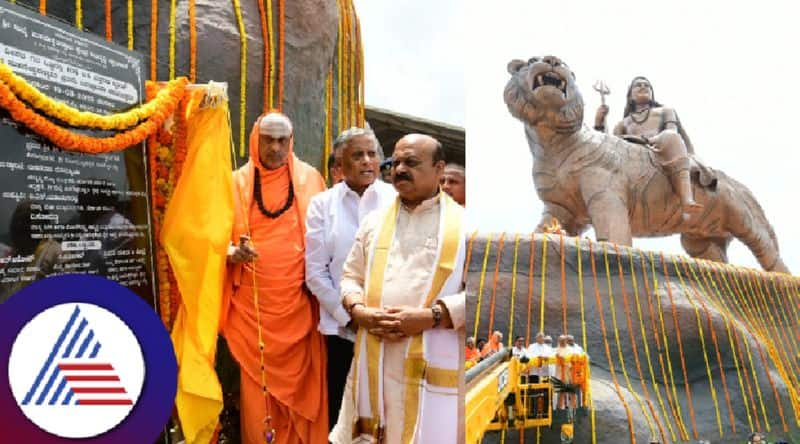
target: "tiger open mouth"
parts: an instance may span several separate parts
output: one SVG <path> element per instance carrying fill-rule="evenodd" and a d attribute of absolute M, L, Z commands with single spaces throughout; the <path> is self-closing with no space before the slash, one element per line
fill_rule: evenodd
<path fill-rule="evenodd" d="M 537 75 L 534 78 L 532 89 L 535 91 L 537 88 L 545 86 L 550 86 L 554 87 L 558 89 L 566 96 L 566 88 L 567 84 L 565 80 L 557 73 L 552 71 L 546 73 Z"/>

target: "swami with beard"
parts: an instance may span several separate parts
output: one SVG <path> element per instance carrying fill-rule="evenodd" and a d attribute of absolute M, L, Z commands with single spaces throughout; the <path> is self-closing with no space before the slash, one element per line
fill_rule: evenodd
<path fill-rule="evenodd" d="M 464 234 L 461 221 L 463 209 L 438 187 L 445 165 L 443 149 L 438 141 L 426 135 L 410 134 L 396 142 L 391 174 L 398 197 L 389 208 L 369 216 L 360 227 L 353 247 L 345 263 L 341 281 L 342 304 L 358 327 L 354 358 L 348 379 L 339 420 L 330 437 L 332 443 L 462 443 L 463 398 L 459 397 L 459 371 L 464 362 L 463 335 L 465 313 L 462 280 L 465 250 Z"/>

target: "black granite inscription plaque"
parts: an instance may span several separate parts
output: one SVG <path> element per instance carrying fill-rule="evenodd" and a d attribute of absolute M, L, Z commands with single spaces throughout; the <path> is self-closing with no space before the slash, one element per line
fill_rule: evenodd
<path fill-rule="evenodd" d="M 0 111 L 0 302 L 33 280 L 52 274 L 69 273 L 99 274 L 125 285 L 150 302 L 154 302 L 154 282 L 152 246 L 143 144 L 119 152 L 97 155 L 65 152 L 11 119 L 4 109 Z M 4 3 L 0 5 L 0 59 L 45 94 L 81 110 L 104 114 L 126 110 L 141 103 L 144 89 L 144 69 L 141 55 L 18 6 Z M 80 134 L 102 137 L 111 133 L 85 129 L 72 129 Z"/>

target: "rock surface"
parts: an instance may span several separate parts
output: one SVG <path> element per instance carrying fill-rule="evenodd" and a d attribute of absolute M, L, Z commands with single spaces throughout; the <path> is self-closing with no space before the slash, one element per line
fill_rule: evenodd
<path fill-rule="evenodd" d="M 336 0 L 294 0 L 286 2 L 284 101 L 283 110 L 293 120 L 295 127 L 295 151 L 297 155 L 320 170 L 322 165 L 325 112 L 325 83 L 328 68 L 334 57 L 339 14 Z M 197 40 L 197 83 L 206 83 L 210 80 L 228 82 L 232 129 L 237 153 L 239 149 L 240 37 L 232 1 L 196 0 L 195 5 Z M 245 139 L 255 119 L 262 113 L 264 72 L 263 44 L 258 3 L 241 1 L 241 10 L 247 36 L 247 107 L 245 123 Z M 176 17 L 176 75 L 189 75 L 190 56 L 188 2 L 178 1 Z M 148 77 L 149 73 L 151 2 L 136 0 L 134 4 L 134 49 L 145 55 Z M 170 0 L 158 0 L 158 80 L 169 79 L 169 30 Z M 82 5 L 84 30 L 105 37 L 105 0 L 83 0 Z M 113 41 L 127 48 L 127 2 L 115 0 L 112 4 Z M 47 15 L 74 24 L 75 18 L 75 1 L 48 1 Z M 18 0 L 18 4 L 38 10 L 40 0 Z M 245 157 L 236 159 L 239 166 L 245 161 Z M 277 18 L 277 1 L 272 3 Z"/>
<path fill-rule="evenodd" d="M 597 279 L 596 289 L 591 265 L 588 239 L 576 244 L 576 238 L 564 237 L 564 276 L 567 330 L 587 351 L 591 358 L 591 387 L 594 398 L 597 443 L 628 442 L 627 414 L 614 387 L 600 319 L 604 321 L 609 353 L 621 391 L 631 412 L 637 442 L 647 442 L 651 434 L 647 418 L 653 418 L 646 398 L 651 403 L 668 442 L 672 442 L 669 426 L 675 431 L 677 442 L 681 442 L 667 396 L 660 362 L 671 365 L 674 383 L 689 441 L 707 439 L 713 442 L 743 442 L 752 429 L 766 431 L 765 416 L 773 439 L 798 432 L 789 392 L 768 352 L 767 344 L 773 339 L 783 364 L 797 370 L 797 314 L 789 304 L 797 302 L 796 286 L 785 289 L 775 275 L 750 271 L 748 282 L 759 296 L 757 313 L 736 314 L 726 327 L 727 312 L 719 304 L 723 299 L 729 308 L 745 306 L 741 297 L 727 290 L 726 282 L 735 289 L 733 274 L 715 275 L 709 265 L 684 259 L 697 276 L 696 280 L 679 260 L 666 256 L 668 279 L 664 273 L 659 253 L 654 255 L 655 274 L 648 253 L 644 253 L 647 284 L 645 288 L 642 252 L 625 250 L 617 254 L 612 244 L 606 246 L 609 270 L 607 275 L 602 244 L 592 243 Z M 477 337 L 487 338 L 491 329 L 503 331 L 505 346 L 511 336 L 527 336 L 529 321 L 531 342 L 539 330 L 543 274 L 544 278 L 544 331 L 555 339 L 563 332 L 562 285 L 560 235 L 547 235 L 546 271 L 542 273 L 544 235 L 537 235 L 532 243 L 529 235 L 521 235 L 517 249 L 517 269 L 514 275 L 515 234 L 505 236 L 498 268 L 498 235 L 492 238 L 481 288 L 481 280 L 487 236 L 479 235 L 473 243 L 467 285 L 467 333 L 474 334 L 476 313 L 478 318 Z M 591 430 L 589 418 L 579 418 L 575 430 L 575 443 L 591 443 Z M 681 359 L 682 348 L 697 433 L 694 435 Z M 542 443 L 559 443 L 558 426 L 552 431 L 542 430 Z M 626 314 L 630 316 L 632 331 L 643 379 L 639 375 Z M 586 342 L 583 337 L 579 282 L 582 286 Z M 654 379 L 650 374 L 642 333 L 644 328 Z M 782 407 L 789 433 L 784 433 L 778 405 Z M 499 442 L 499 432 L 485 436 L 485 442 Z M 536 431 L 530 428 L 524 439 L 535 443 Z M 661 407 L 653 389 L 653 378 L 665 408 Z M 517 431 L 510 431 L 505 438 L 517 442 Z M 534 272 L 530 274 L 531 246 L 534 252 Z M 706 359 L 712 376 L 714 392 L 710 389 Z M 721 292 L 715 291 L 707 273 L 712 275 Z M 619 350 L 631 387 L 623 376 Z M 735 350 L 730 347 L 729 330 L 734 334 Z M 652 422 L 656 437 L 660 435 L 658 424 Z M 648 397 L 643 396 L 642 382 L 647 385 Z M 676 273 L 676 263 L 684 281 L 683 285 Z M 659 333 L 658 344 L 653 333 L 654 325 Z M 776 390 L 765 372 L 764 360 Z M 582 279 L 577 278 L 579 256 Z M 641 405 L 631 394 L 631 389 L 642 401 Z M 532 292 L 528 310 L 529 282 Z M 665 326 L 661 331 L 659 312 Z M 765 408 L 762 412 L 758 389 Z M 751 350 L 749 359 L 744 340 Z M 758 387 L 752 384 L 755 373 Z M 496 268 L 497 284 L 493 291 Z M 755 413 L 750 391 L 755 399 Z M 770 316 L 782 319 L 772 322 Z M 674 316 L 669 292 L 674 303 Z M 598 308 L 598 295 L 603 308 Z M 622 274 L 617 260 L 622 262 Z M 709 328 L 709 316 L 714 333 Z M 512 303 L 512 285 L 515 289 Z M 698 314 L 702 331 L 698 327 Z"/>

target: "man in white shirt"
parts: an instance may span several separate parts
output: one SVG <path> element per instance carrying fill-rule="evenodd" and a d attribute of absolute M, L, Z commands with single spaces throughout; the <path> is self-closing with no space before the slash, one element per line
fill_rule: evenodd
<path fill-rule="evenodd" d="M 341 304 L 340 283 L 343 265 L 353 244 L 358 227 L 366 215 L 393 202 L 397 193 L 391 185 L 377 179 L 379 174 L 380 153 L 377 139 L 370 129 L 350 128 L 339 135 L 334 143 L 334 151 L 344 179 L 326 191 L 315 196 L 309 204 L 306 220 L 305 254 L 306 260 L 306 285 L 320 302 L 320 318 L 318 329 L 326 337 L 327 355 L 327 375 L 329 395 L 329 425 L 336 425 L 347 375 L 353 356 L 354 329 L 347 328 L 352 320 Z"/>
<path fill-rule="evenodd" d="M 552 355 L 552 347 L 545 345 L 545 335 L 543 332 L 539 332 L 535 338 L 535 342 L 528 347 L 526 355 L 532 359 L 538 357 L 546 358 Z M 548 375 L 548 366 L 545 362 L 542 366 L 533 366 L 533 376 L 534 374 L 533 382 L 540 382 L 542 377 Z"/>
<path fill-rule="evenodd" d="M 515 339 L 514 344 L 512 348 L 512 356 L 521 359 L 527 355 L 527 350 L 524 344 L 524 337 L 518 335 Z"/>

